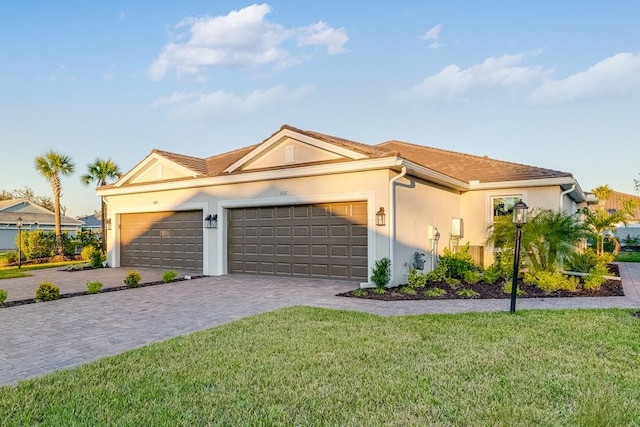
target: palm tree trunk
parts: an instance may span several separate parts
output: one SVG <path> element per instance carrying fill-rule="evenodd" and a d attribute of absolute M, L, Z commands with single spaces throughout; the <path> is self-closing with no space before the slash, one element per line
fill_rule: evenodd
<path fill-rule="evenodd" d="M 59 176 L 55 173 L 52 177 L 51 181 L 54 198 L 55 229 L 56 243 L 56 249 L 57 255 L 63 255 L 63 246 L 61 228 L 60 196 L 61 190 L 61 184 Z"/>

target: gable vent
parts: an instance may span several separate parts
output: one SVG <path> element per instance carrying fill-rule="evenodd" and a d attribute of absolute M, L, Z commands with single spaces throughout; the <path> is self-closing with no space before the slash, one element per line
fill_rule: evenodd
<path fill-rule="evenodd" d="M 285 147 L 285 163 L 294 163 L 295 161 L 295 146 L 289 146 Z"/>

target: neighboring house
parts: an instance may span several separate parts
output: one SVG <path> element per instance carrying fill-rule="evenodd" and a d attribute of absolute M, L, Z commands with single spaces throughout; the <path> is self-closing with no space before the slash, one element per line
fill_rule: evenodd
<path fill-rule="evenodd" d="M 0 250 L 16 250 L 15 238 L 18 233 L 17 221 L 18 217 L 22 219 L 21 231 L 31 231 L 39 229 L 45 231 L 53 231 L 55 227 L 55 214 L 52 212 L 30 201 L 23 199 L 15 199 L 11 200 L 0 201 Z M 61 216 L 61 228 L 63 232 L 66 231 L 73 235 L 79 230 L 82 225 L 81 221 L 65 216 Z"/>
<path fill-rule="evenodd" d="M 622 209 L 624 200 L 634 200 L 636 203 L 636 208 L 628 220 L 626 225 L 622 223 L 617 226 L 615 230 L 615 235 L 621 244 L 624 244 L 628 238 L 636 239 L 640 239 L 640 198 L 639 196 L 613 191 L 610 197 L 603 204 L 603 208 L 611 212 Z"/>
<path fill-rule="evenodd" d="M 426 271 L 431 266 L 432 252 L 441 253 L 443 247 L 469 243 L 479 261 L 489 264 L 493 257 L 491 248 L 485 248 L 486 230 L 496 215 L 509 214 L 513 205 L 521 198 L 531 208 L 548 208 L 573 213 L 587 203 L 586 195 L 570 173 L 502 161 L 396 141 L 389 141 L 373 146 L 285 125 L 262 143 L 206 158 L 199 158 L 155 150 L 116 182 L 99 188 L 97 194 L 108 198 L 110 219 L 116 231 L 108 237 L 108 261 L 111 266 L 174 268 L 189 269 L 211 275 L 234 273 L 272 274 L 368 281 L 374 262 L 383 257 L 392 258 L 393 284 L 404 283 L 415 252 L 426 254 Z"/>
<path fill-rule="evenodd" d="M 101 233 L 102 229 L 102 224 L 101 217 L 98 217 L 99 213 L 95 214 L 78 217 L 76 218 L 82 222 L 82 231 L 89 231 L 93 233 Z"/>

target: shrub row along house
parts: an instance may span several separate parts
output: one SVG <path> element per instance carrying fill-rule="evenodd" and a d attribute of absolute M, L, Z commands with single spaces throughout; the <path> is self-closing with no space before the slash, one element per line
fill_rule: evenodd
<path fill-rule="evenodd" d="M 485 247 L 486 229 L 495 216 L 510 214 L 512 205 L 521 199 L 532 208 L 547 208 L 572 213 L 587 204 L 587 196 L 570 173 L 502 161 L 397 141 L 369 145 L 285 125 L 259 144 L 206 158 L 199 158 L 155 150 L 116 182 L 99 188 L 96 192 L 108 200 L 108 222 L 112 230 L 108 235 L 108 263 L 112 266 L 178 268 L 214 275 L 233 273 L 252 273 L 355 280 L 366 284 L 376 260 L 389 256 L 392 262 L 392 284 L 403 283 L 414 262 L 422 257 L 427 272 L 432 267 L 432 255 L 447 247 L 469 243 L 476 260 L 483 265 L 493 261 L 492 249 Z"/>

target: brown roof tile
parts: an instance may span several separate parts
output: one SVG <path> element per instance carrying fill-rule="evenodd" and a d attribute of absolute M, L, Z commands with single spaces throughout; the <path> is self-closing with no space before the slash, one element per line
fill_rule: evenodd
<path fill-rule="evenodd" d="M 573 177 L 570 173 L 541 168 L 522 164 L 514 163 L 440 149 L 412 144 L 399 141 L 387 141 L 376 146 L 380 149 L 397 152 L 399 157 L 405 159 L 464 182 L 469 182 L 475 180 L 486 183 L 491 182 L 511 181 L 565 177 Z"/>
<path fill-rule="evenodd" d="M 160 155 L 163 157 L 200 174 L 206 176 L 208 172 L 207 169 L 207 164 L 205 160 L 201 158 L 174 153 L 156 149 L 151 151 Z"/>
<path fill-rule="evenodd" d="M 378 147 L 345 139 L 317 132 L 303 130 L 287 125 L 283 125 L 280 129 L 288 129 L 300 133 L 304 135 L 346 148 L 374 158 L 385 157 L 395 155 L 395 154 L 382 149 Z"/>

